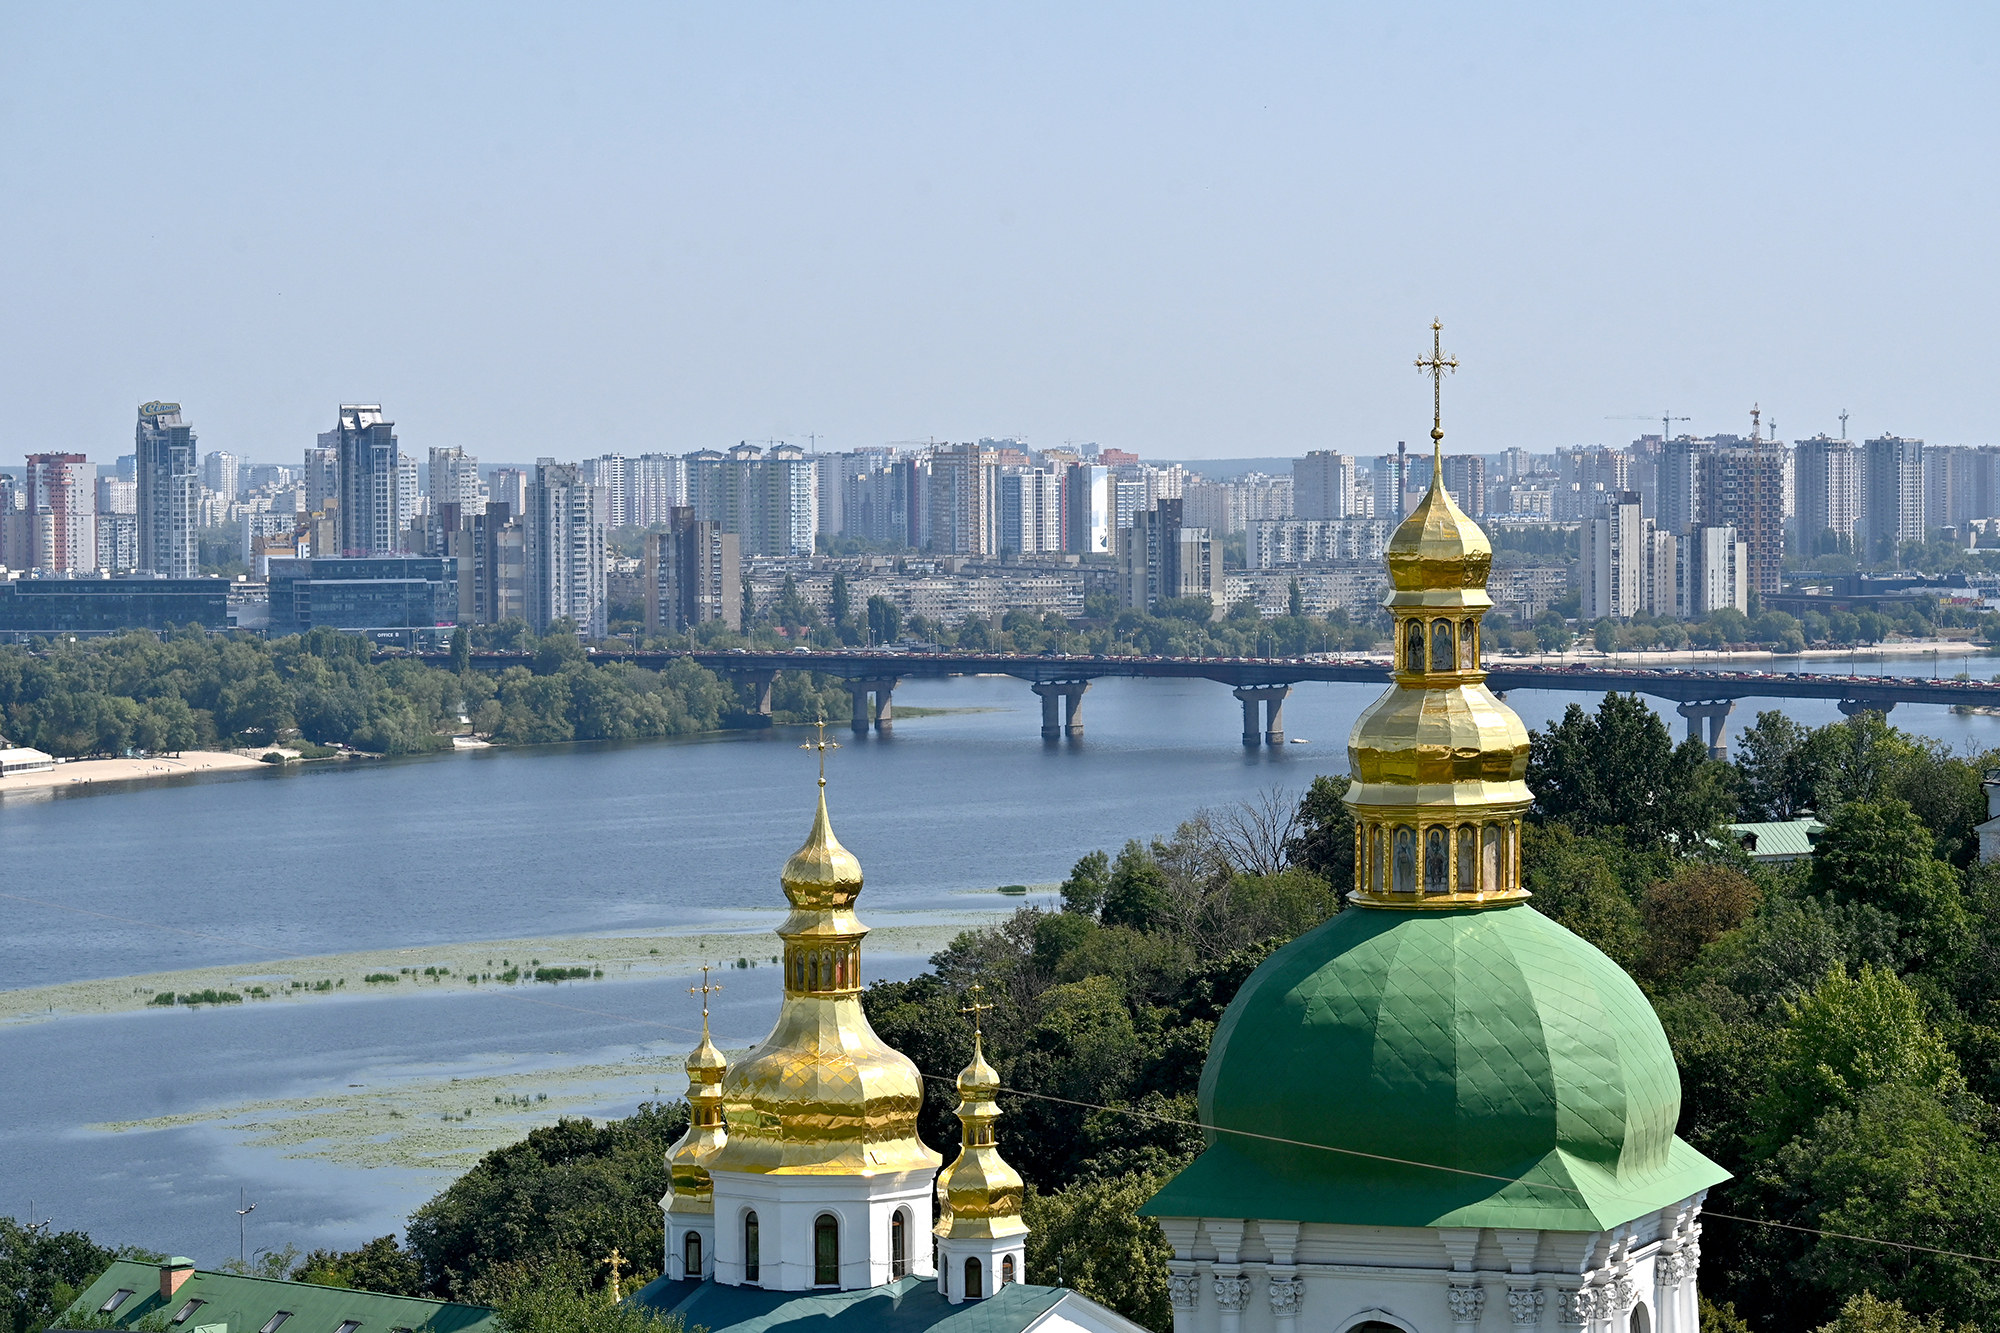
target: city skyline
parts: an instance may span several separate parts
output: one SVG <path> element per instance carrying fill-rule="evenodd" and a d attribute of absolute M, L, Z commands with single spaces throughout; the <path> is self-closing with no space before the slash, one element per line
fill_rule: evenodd
<path fill-rule="evenodd" d="M 1630 417 L 1670 408 L 1703 432 L 1731 431 L 1761 401 L 1786 436 L 1892 434 L 1976 445 L 1997 437 L 1983 395 L 1938 367 L 1987 359 L 1995 266 L 1981 241 L 1994 187 L 1975 171 L 1997 93 L 1975 64 L 2000 18 L 1965 6 L 1867 20 L 1800 7 L 1701 16 L 1465 13 L 1415 25 L 1364 7 L 1231 13 L 1026 9 L 1000 14 L 598 11 L 583 16 L 368 10 L 242 17 L 199 7 L 118 17 L 54 11 L 13 15 L 8 34 L 21 66 L 6 153 L 20 193 L 6 226 L 22 264 L 7 278 L 6 390 L 25 452 L 101 452 L 137 400 L 168 393 L 201 415 L 205 446 L 261 459 L 324 424 L 322 402 L 393 401 L 411 439 L 524 462 L 542 454 L 521 405 L 559 402 L 586 455 L 772 437 L 841 448 L 935 435 L 1091 440 L 1161 458 L 1261 456 L 1422 436 L 1421 383 L 1407 368 L 1433 315 L 1466 366 L 1447 405 L 1448 447 L 1473 452 L 1620 441 Z M 368 51 L 329 100 L 312 72 L 335 49 Z M 172 305 L 173 337 L 127 315 L 136 292 Z M 177 72 L 165 81 L 130 79 L 138 64 Z"/>

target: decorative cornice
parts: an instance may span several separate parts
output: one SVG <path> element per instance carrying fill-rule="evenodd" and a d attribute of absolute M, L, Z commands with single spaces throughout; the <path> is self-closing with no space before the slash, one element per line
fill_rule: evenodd
<path fill-rule="evenodd" d="M 1546 1294 L 1537 1288 L 1509 1285 L 1508 1300 L 1513 1324 L 1518 1325 L 1532 1326 L 1539 1324 L 1542 1310 L 1546 1302 Z"/>
<path fill-rule="evenodd" d="M 1480 1286 L 1453 1282 L 1448 1286 L 1446 1297 L 1452 1313 L 1454 1325 L 1475 1325 L 1480 1318 L 1486 1298 L 1485 1289 Z"/>

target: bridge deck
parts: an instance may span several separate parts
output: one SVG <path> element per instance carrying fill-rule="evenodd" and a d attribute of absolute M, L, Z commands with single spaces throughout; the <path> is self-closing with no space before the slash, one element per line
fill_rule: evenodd
<path fill-rule="evenodd" d="M 1387 684 L 1389 667 L 1383 659 L 1258 659 L 817 651 L 783 652 L 653 652 L 593 654 L 591 660 L 603 664 L 622 662 L 658 670 L 683 657 L 725 673 L 809 670 L 853 681 L 971 675 L 1005 675 L 1036 683 L 1085 681 L 1113 677 L 1206 679 L 1234 687 L 1329 682 Z M 1536 690 L 1636 692 L 1678 702 L 1759 698 L 1815 698 L 1866 704 L 1930 703 L 2000 706 L 2000 682 L 1947 680 L 1907 676 L 1863 676 L 1745 671 L 1499 664 L 1488 669 L 1487 685 L 1497 692 Z M 531 662 L 528 654 L 473 653 L 473 667 L 492 671 Z M 431 665 L 450 666 L 449 654 L 422 654 Z"/>

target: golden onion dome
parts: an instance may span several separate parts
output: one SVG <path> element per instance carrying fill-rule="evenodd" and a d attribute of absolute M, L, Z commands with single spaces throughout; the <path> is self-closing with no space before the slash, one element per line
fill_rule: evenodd
<path fill-rule="evenodd" d="M 859 862 L 835 839 L 826 807 L 823 777 L 816 816 L 804 846 L 785 863 L 781 881 L 793 909 L 777 932 L 783 941 L 784 996 L 772 1034 L 729 1069 L 720 1086 L 728 1128 L 727 1142 L 709 1165 L 714 1170 L 773 1174 L 862 1175 L 936 1169 L 941 1159 L 917 1138 L 916 1122 L 923 1098 L 921 1075 L 913 1063 L 874 1033 L 860 1004 L 860 948 L 867 931 L 851 911 L 863 883 Z"/>
<path fill-rule="evenodd" d="M 705 966 L 699 992 L 704 996 L 702 1039 L 687 1059 L 689 1123 L 684 1135 L 666 1152 L 671 1191 L 664 1203 L 668 1213 L 712 1213 L 712 1179 L 707 1168 L 726 1143 L 721 1084 L 728 1068 L 727 1058 L 714 1045 L 709 1033 L 706 997 L 710 990 Z"/>
<path fill-rule="evenodd" d="M 957 1077 L 962 1101 L 956 1113 L 962 1124 L 962 1151 L 940 1178 L 938 1186 L 939 1214 L 933 1233 L 942 1239 L 992 1239 L 1024 1234 L 1028 1228 L 1021 1214 L 1025 1186 L 1019 1174 L 1005 1161 L 998 1149 L 994 1126 L 1002 1113 L 994 1098 L 1000 1086 L 998 1075 L 984 1059 L 980 1034 L 975 1027 L 975 1048 L 971 1062 Z"/>
<path fill-rule="evenodd" d="M 1421 502 L 1395 533 L 1385 554 L 1393 587 L 1384 602 L 1394 625 L 1393 685 L 1358 717 L 1349 738 L 1350 786 L 1343 799 L 1356 819 L 1355 902 L 1375 907 L 1456 908 L 1515 902 L 1527 897 L 1519 878 L 1520 822 L 1532 801 L 1525 780 L 1530 740 L 1518 717 L 1485 686 L 1481 619 L 1493 603 L 1485 590 L 1493 550 L 1483 531 L 1455 504 L 1443 481 L 1441 415 L 1434 402 L 1432 482 Z M 1416 363 L 1439 383 L 1458 362 L 1442 353 L 1435 322 L 1433 356 Z"/>
<path fill-rule="evenodd" d="M 1385 552 L 1392 586 L 1401 592 L 1484 590 L 1492 561 L 1492 546 L 1481 529 L 1457 506 L 1443 482 L 1441 453 L 1435 454 L 1432 482 L 1422 501 L 1397 528 Z"/>
<path fill-rule="evenodd" d="M 835 909 L 850 907 L 863 887 L 863 878 L 858 859 L 840 844 L 831 827 L 826 805 L 823 778 L 815 821 L 804 845 L 786 861 L 780 876 L 787 898 L 795 908 Z"/>

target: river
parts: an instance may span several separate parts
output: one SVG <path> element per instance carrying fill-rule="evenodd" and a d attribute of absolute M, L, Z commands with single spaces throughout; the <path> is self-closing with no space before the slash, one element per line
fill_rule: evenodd
<path fill-rule="evenodd" d="M 815 769 L 798 728 L 681 741 L 504 749 L 377 763 L 294 767 L 152 785 L 7 797 L 0 809 L 7 891 L 36 901 L 0 900 L 0 990 L 223 966 L 283 986 L 289 959 L 367 950 L 432 950 L 486 940 L 733 930 L 747 959 L 776 951 L 777 870 L 809 826 Z M 389 1230 L 479 1150 L 562 1113 L 624 1115 L 640 1099 L 684 1090 L 677 1062 L 699 1017 L 687 965 L 554 987 L 434 987 L 389 995 L 343 992 L 321 1001 L 66 1015 L 0 1025 L 0 1211 L 212 1262 L 237 1253 L 239 1188 L 258 1206 L 245 1223 L 248 1248 L 350 1246 Z M 864 865 L 863 920 L 920 925 L 1013 906 L 995 886 L 1056 882 L 1084 852 L 1168 832 L 1188 814 L 1345 770 L 1345 735 L 1379 687 L 1316 683 L 1295 688 L 1285 706 L 1286 733 L 1308 743 L 1248 751 L 1239 744 L 1240 711 L 1223 686 L 1201 681 L 1101 680 L 1083 700 L 1083 739 L 1043 743 L 1038 702 L 1017 680 L 906 681 L 897 704 L 962 711 L 903 719 L 886 738 L 829 729 L 828 797 L 838 834 Z M 714 1017 L 719 1042 L 741 1048 L 764 1036 L 776 1005 L 776 970 L 728 970 Z M 1893 722 L 1958 747 L 2000 745 L 2000 719 L 1905 704 Z M 1832 701 L 1744 700 L 1731 720 L 1732 735 L 1769 707 L 1814 726 L 1840 718 Z M 1596 696 L 1519 690 L 1508 701 L 1533 728 Z M 1805 671 L 1931 674 L 1932 661 L 1810 659 Z M 923 954 L 875 948 L 869 978 L 921 971 Z M 1993 657 L 1941 655 L 1936 671 L 1992 675 Z M 1678 740 L 1684 724 L 1659 702 Z"/>

